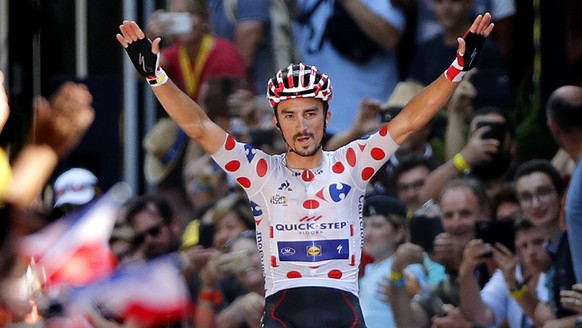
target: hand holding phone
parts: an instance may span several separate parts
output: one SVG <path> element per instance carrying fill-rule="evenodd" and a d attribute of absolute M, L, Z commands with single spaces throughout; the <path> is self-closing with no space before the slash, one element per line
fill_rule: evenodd
<path fill-rule="evenodd" d="M 479 128 L 487 126 L 488 130 L 483 133 L 481 137 L 483 139 L 495 139 L 499 141 L 500 145 L 504 143 L 506 135 L 508 131 L 508 127 L 506 123 L 502 122 L 486 121 L 477 122 L 476 128 Z"/>
<path fill-rule="evenodd" d="M 221 273 L 225 274 L 229 274 L 243 272 L 247 270 L 251 267 L 250 255 L 248 251 L 244 250 L 239 251 L 231 252 L 220 255 L 217 260 L 217 270 Z"/>
<path fill-rule="evenodd" d="M 165 12 L 159 14 L 159 19 L 166 28 L 165 32 L 172 35 L 189 33 L 193 31 L 193 17 L 190 13 L 184 12 Z"/>

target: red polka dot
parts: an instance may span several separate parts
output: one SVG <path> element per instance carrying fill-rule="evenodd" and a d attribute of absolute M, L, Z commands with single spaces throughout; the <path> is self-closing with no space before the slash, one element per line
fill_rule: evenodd
<path fill-rule="evenodd" d="M 356 163 L 356 156 L 355 151 L 351 148 L 350 147 L 347 151 L 346 157 L 348 164 L 352 167 L 354 167 Z"/>
<path fill-rule="evenodd" d="M 268 168 L 267 163 L 265 159 L 260 159 L 257 164 L 256 169 L 256 171 L 259 177 L 264 177 L 266 173 Z"/>
<path fill-rule="evenodd" d="M 313 180 L 315 176 L 314 175 L 310 170 L 304 170 L 301 175 L 302 180 L 308 182 L 309 182 Z"/>
<path fill-rule="evenodd" d="M 225 169 L 228 171 L 233 172 L 237 171 L 240 167 L 241 165 L 239 161 L 238 160 L 234 160 L 232 161 L 231 161 L 225 165 Z"/>
<path fill-rule="evenodd" d="M 226 150 L 232 150 L 235 146 L 236 142 L 234 138 L 233 137 L 229 135 L 226 142 L 225 147 Z"/>
<path fill-rule="evenodd" d="M 333 172 L 338 174 L 343 172 L 345 169 L 344 165 L 340 162 L 338 162 L 333 165 L 332 170 Z"/>
<path fill-rule="evenodd" d="M 248 178 L 244 177 L 241 177 L 235 180 L 241 185 L 241 186 L 245 188 L 249 188 L 251 186 L 251 182 Z"/>
<path fill-rule="evenodd" d="M 370 167 L 367 167 L 362 170 L 362 174 L 361 176 L 363 180 L 367 180 L 371 178 L 374 175 L 375 171 L 374 169 Z"/>
<path fill-rule="evenodd" d="M 380 129 L 379 134 L 384 137 L 387 135 L 388 131 L 387 125 L 385 125 L 381 128 L 383 129 Z"/>
<path fill-rule="evenodd" d="M 371 151 L 371 155 L 373 159 L 377 160 L 381 160 L 385 158 L 386 155 L 384 151 L 380 148 L 373 148 Z"/>
<path fill-rule="evenodd" d="M 355 255 L 352 255 L 351 257 L 351 261 L 350 265 L 353 266 L 357 265 L 356 264 L 356 259 Z"/>
<path fill-rule="evenodd" d="M 277 260 L 275 256 L 271 256 L 271 266 L 274 267 L 278 267 Z"/>
<path fill-rule="evenodd" d="M 328 277 L 332 279 L 341 279 L 342 275 L 343 275 L 341 271 L 339 270 L 332 270 L 328 273 Z"/>
<path fill-rule="evenodd" d="M 319 207 L 320 205 L 318 201 L 313 199 L 309 199 L 303 202 L 303 207 L 307 209 L 315 209 Z"/>
<path fill-rule="evenodd" d="M 296 278 L 301 278 L 302 276 L 300 272 L 296 271 L 289 271 L 287 274 L 287 278 L 291 278 L 289 279 Z"/>

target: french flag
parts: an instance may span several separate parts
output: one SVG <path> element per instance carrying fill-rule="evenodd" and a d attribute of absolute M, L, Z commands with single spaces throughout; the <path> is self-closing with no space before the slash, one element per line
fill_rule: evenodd
<path fill-rule="evenodd" d="M 157 325 L 178 322 L 185 316 L 191 303 L 191 298 L 188 288 L 174 256 L 168 255 L 146 262 L 132 262 L 119 267 L 114 274 L 103 280 L 90 285 L 82 287 L 72 292 L 69 298 L 67 308 L 72 313 L 81 313 L 98 308 L 101 312 L 122 320 L 129 318 L 135 319 L 139 322 Z"/>
<path fill-rule="evenodd" d="M 20 255 L 26 258 L 32 258 L 42 284 L 47 287 L 57 284 L 62 284 L 75 286 L 88 284 L 103 278 L 112 273 L 116 267 L 117 262 L 109 247 L 108 242 L 120 208 L 132 195 L 131 189 L 126 183 L 118 183 L 87 208 L 71 217 L 65 217 L 58 220 L 37 232 L 21 239 L 19 250 Z"/>

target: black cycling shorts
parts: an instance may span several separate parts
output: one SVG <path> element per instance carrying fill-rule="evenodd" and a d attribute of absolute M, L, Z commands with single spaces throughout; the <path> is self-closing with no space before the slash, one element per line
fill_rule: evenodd
<path fill-rule="evenodd" d="M 364 321 L 358 298 L 350 292 L 344 291 L 337 289 L 321 287 L 303 287 L 289 289 L 280 291 L 266 298 L 265 311 L 262 323 L 262 327 L 269 328 L 366 328 Z"/>

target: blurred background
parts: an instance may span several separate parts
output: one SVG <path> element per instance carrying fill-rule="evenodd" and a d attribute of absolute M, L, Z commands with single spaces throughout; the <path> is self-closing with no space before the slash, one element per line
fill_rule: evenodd
<path fill-rule="evenodd" d="M 0 137 L 2 144 L 10 143 L 14 149 L 25 140 L 27 128 L 33 118 L 30 111 L 33 95 L 49 96 L 63 80 L 74 80 L 86 83 L 93 93 L 97 119 L 78 148 L 61 163 L 61 167 L 83 166 L 92 170 L 101 179 L 102 187 L 106 189 L 119 180 L 127 181 L 139 194 L 148 188 L 144 180 L 142 166 L 144 155 L 140 140 L 153 125 L 160 112 L 149 88 L 134 77 L 134 70 L 114 37 L 123 18 L 134 19 L 143 24 L 154 9 L 165 7 L 165 1 L 141 0 L 0 0 L 0 69 L 5 72 L 12 110 L 9 122 Z M 555 151 L 552 138 L 536 131 L 546 130 L 544 114 L 540 110 L 551 91 L 566 83 L 580 84 L 582 48 L 579 35 L 582 11 L 580 1 L 516 0 L 516 14 L 513 29 L 514 54 L 511 67 L 515 94 L 515 117 L 518 124 L 518 137 L 526 142 L 521 148 L 522 157 L 550 157 Z M 539 47 L 534 47 L 534 31 L 539 28 L 541 32 Z M 534 66 L 534 58 L 542 58 L 540 66 Z M 532 78 L 533 73 L 541 75 L 540 79 Z"/>

